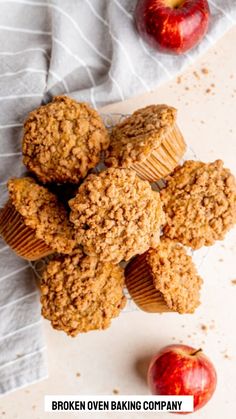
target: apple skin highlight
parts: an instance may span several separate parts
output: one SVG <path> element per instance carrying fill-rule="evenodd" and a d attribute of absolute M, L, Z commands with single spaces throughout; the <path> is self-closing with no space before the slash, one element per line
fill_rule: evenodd
<path fill-rule="evenodd" d="M 206 355 L 201 350 L 197 350 L 189 346 L 183 345 L 171 345 L 164 348 L 153 357 L 150 363 L 147 376 L 148 384 L 152 394 L 157 395 L 194 395 L 194 411 L 195 411 L 203 407 L 211 398 L 215 390 L 217 382 L 217 375 L 213 365 Z"/>
<path fill-rule="evenodd" d="M 180 1 L 174 0 L 139 0 L 135 10 L 135 21 L 139 34 L 154 48 L 166 53 L 175 54 L 183 54 L 190 50 L 199 43 L 206 33 L 209 25 L 210 11 L 207 0 L 184 0 Z"/>

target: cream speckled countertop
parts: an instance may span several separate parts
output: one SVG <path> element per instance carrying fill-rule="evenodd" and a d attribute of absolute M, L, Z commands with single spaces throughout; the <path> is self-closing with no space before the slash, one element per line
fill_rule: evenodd
<path fill-rule="evenodd" d="M 214 397 L 206 407 L 192 416 L 197 419 L 234 419 L 236 409 L 235 387 L 236 377 L 236 335 L 235 331 L 236 317 L 236 286 L 231 281 L 236 279 L 236 228 L 228 234 L 226 240 L 210 248 L 200 265 L 200 273 L 205 280 L 202 295 L 202 305 L 194 315 L 159 314 L 148 314 L 138 311 L 122 314 L 118 319 L 114 320 L 111 328 L 103 332 L 94 332 L 71 339 L 62 334 L 52 330 L 49 323 L 45 321 L 45 331 L 48 348 L 49 378 L 41 382 L 8 395 L 0 399 L 0 417 L 10 419 L 42 419 L 52 417 L 67 418 L 70 414 L 47 414 L 43 412 L 44 394 L 111 394 L 115 388 L 122 394 L 149 394 L 145 381 L 145 371 L 148 358 L 163 346 L 176 342 L 184 343 L 203 348 L 213 361 L 218 371 L 218 386 Z M 116 112 L 128 113 L 139 107 L 154 103 L 167 103 L 177 107 L 179 111 L 179 124 L 189 145 L 203 161 L 211 161 L 220 157 L 236 175 L 236 41 L 236 28 L 234 28 L 209 52 L 179 78 L 150 93 L 102 109 L 103 113 Z M 105 413 L 77 414 L 80 418 L 93 418 L 100 419 L 113 418 L 118 419 L 123 418 L 138 419 L 155 416 L 153 414 L 123 413 Z M 174 415 L 156 413 L 155 417 L 170 418 Z"/>

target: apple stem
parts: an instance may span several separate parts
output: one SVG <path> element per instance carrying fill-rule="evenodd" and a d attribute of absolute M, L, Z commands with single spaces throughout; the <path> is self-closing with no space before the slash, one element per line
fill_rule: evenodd
<path fill-rule="evenodd" d="M 192 356 L 194 356 L 200 352 L 202 352 L 202 349 L 201 348 L 197 350 L 190 354 Z"/>
<path fill-rule="evenodd" d="M 167 6 L 171 7 L 172 8 L 176 9 L 180 7 L 181 7 L 185 0 L 167 0 Z"/>

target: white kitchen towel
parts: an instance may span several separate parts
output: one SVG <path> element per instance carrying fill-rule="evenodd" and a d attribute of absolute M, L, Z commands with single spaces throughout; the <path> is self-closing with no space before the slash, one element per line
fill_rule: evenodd
<path fill-rule="evenodd" d="M 154 88 L 178 73 L 217 40 L 236 20 L 236 0 L 209 0 L 212 16 L 209 32 L 201 44 L 190 53 L 178 57 L 161 54 L 149 48 L 139 37 L 134 27 L 133 16 L 136 1 L 130 0 L 0 0 L 0 208 L 7 199 L 6 181 L 9 177 L 21 175 L 24 171 L 21 159 L 22 124 L 28 112 L 57 94 L 69 93 L 78 100 L 87 101 L 96 107 L 124 99 Z M 31 265 L 17 257 L 0 238 L 0 393 L 2 394 L 34 382 L 47 376 L 46 354 L 42 331 L 38 290 L 33 281 L 34 273 Z"/>

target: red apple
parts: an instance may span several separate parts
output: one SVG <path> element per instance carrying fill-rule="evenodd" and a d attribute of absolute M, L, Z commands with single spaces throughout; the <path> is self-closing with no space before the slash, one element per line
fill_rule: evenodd
<path fill-rule="evenodd" d="M 198 410 L 206 404 L 210 399 L 215 391 L 217 380 L 216 372 L 214 366 L 201 349 L 197 350 L 189 346 L 183 345 L 171 345 L 164 348 L 156 355 L 152 359 L 148 371 L 148 384 L 152 393 L 156 395 L 194 395 L 194 411 Z"/>
<path fill-rule="evenodd" d="M 140 34 L 151 46 L 167 53 L 182 54 L 188 51 L 198 44 L 206 33 L 208 28 L 210 13 L 209 5 L 207 0 L 139 0 L 136 7 L 135 13 L 135 17 L 137 28 Z"/>

